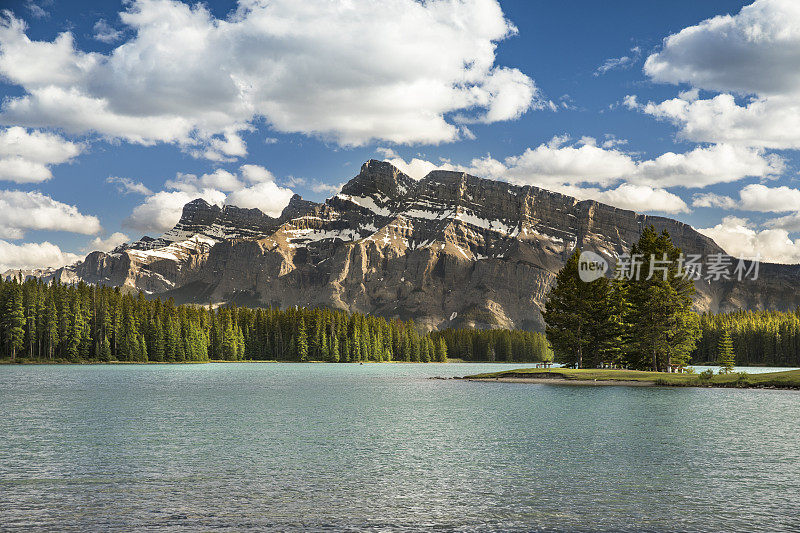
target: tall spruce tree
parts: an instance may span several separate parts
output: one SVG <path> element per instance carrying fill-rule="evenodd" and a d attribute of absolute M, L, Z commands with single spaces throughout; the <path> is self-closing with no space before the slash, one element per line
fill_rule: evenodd
<path fill-rule="evenodd" d="M 733 349 L 733 342 L 729 331 L 726 327 L 723 331 L 719 339 L 717 346 L 717 357 L 716 361 L 717 365 L 721 367 L 720 371 L 724 373 L 729 373 L 733 370 L 735 362 L 735 357 Z"/>
<path fill-rule="evenodd" d="M 443 337 L 440 337 L 435 344 L 435 360 L 438 362 L 447 362 L 447 345 Z"/>
<path fill-rule="evenodd" d="M 54 298 L 54 290 L 48 290 L 45 301 L 43 323 L 43 339 L 48 359 L 53 359 L 54 350 L 59 341 L 58 332 L 58 315 Z"/>
<path fill-rule="evenodd" d="M 296 343 L 297 357 L 299 361 L 304 362 L 308 361 L 309 350 L 307 333 L 304 319 L 301 315 L 298 326 L 298 330 Z"/>
<path fill-rule="evenodd" d="M 691 309 L 695 289 L 692 281 L 679 271 L 681 250 L 675 247 L 666 231 L 658 234 L 653 226 L 648 226 L 643 231 L 639 241 L 631 248 L 631 257 L 640 262 L 638 270 L 623 283 L 626 303 L 624 320 L 628 325 L 627 359 L 630 366 L 641 369 L 650 369 L 654 371 L 669 371 L 672 365 L 682 366 L 688 362 L 699 335 L 699 318 Z"/>
<path fill-rule="evenodd" d="M 340 359 L 339 341 L 335 335 L 330 337 L 330 361 L 337 363 L 341 360 Z"/>
<path fill-rule="evenodd" d="M 25 332 L 24 327 L 26 322 L 23 304 L 22 290 L 20 285 L 16 280 L 6 284 L 5 307 L 2 322 L 4 336 L 7 350 L 12 361 L 15 360 L 17 354 L 24 346 L 24 340 Z"/>
<path fill-rule="evenodd" d="M 612 283 L 608 278 L 602 277 L 591 282 L 581 281 L 579 274 L 579 259 L 581 251 L 576 249 L 556 276 L 555 284 L 548 296 L 543 315 L 546 326 L 546 336 L 559 362 L 579 367 L 594 367 L 609 359 L 616 360 L 621 340 L 620 302 L 612 293 Z"/>

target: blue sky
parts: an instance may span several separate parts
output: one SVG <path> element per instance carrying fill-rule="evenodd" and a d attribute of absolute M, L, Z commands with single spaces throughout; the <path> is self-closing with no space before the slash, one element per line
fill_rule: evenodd
<path fill-rule="evenodd" d="M 717 240 L 729 253 L 800 263 L 800 186 L 797 182 L 800 131 L 800 7 L 792 0 L 696 2 L 473 0 L 311 2 L 209 1 L 201 5 L 173 0 L 90 1 L 8 0 L 0 32 L 0 269 L 58 265 L 96 249 L 109 249 L 124 240 L 159 234 L 175 222 L 183 202 L 197 196 L 277 213 L 293 191 L 316 201 L 330 196 L 370 158 L 389 159 L 418 179 L 433 167 L 462 170 L 486 177 L 540 186 L 642 212 L 667 215 L 692 224 Z"/>

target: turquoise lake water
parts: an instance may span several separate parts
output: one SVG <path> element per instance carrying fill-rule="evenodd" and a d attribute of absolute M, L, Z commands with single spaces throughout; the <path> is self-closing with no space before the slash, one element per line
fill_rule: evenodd
<path fill-rule="evenodd" d="M 327 530 L 558 531 L 796 531 L 800 530 L 800 391 L 631 387 L 584 387 L 429 380 L 429 376 L 453 376 L 511 368 L 501 364 L 275 364 L 0 366 L 0 530 L 67 531 Z"/>

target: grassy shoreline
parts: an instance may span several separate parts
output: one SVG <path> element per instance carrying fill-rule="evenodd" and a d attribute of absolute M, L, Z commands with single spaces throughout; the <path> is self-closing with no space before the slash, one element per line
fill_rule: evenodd
<path fill-rule="evenodd" d="M 523 368 L 497 372 L 466 376 L 460 379 L 471 381 L 496 381 L 526 383 L 544 383 L 578 385 L 624 385 L 647 386 L 759 388 L 800 389 L 800 370 L 753 374 L 733 373 L 725 375 L 714 375 L 706 380 L 698 374 L 684 374 L 627 370 L 597 369 L 573 369 L 559 368 L 553 369 Z"/>

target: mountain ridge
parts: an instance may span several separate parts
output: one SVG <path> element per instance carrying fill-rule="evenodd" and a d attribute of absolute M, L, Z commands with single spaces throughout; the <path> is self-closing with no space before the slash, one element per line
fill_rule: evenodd
<path fill-rule="evenodd" d="M 369 160 L 338 194 L 319 204 L 295 195 L 277 219 L 254 209 L 212 205 L 200 199 L 187 203 L 177 225 L 159 238 L 146 237 L 108 253 L 92 252 L 81 262 L 36 277 L 120 286 L 158 296 L 173 297 L 178 303 L 293 306 L 321 306 L 414 320 L 425 330 L 455 326 L 500 327 L 542 330 L 541 309 L 556 272 L 576 246 L 601 253 L 611 264 L 635 242 L 644 227 L 651 224 L 667 232 L 686 253 L 712 254 L 725 253 L 715 242 L 686 224 L 669 218 L 646 215 L 530 186 L 519 186 L 451 171 L 434 171 L 416 181 L 386 161 Z M 755 281 L 697 282 L 696 309 L 714 311 L 753 308 L 787 309 L 800 304 L 800 265 L 762 265 L 762 278 Z"/>

